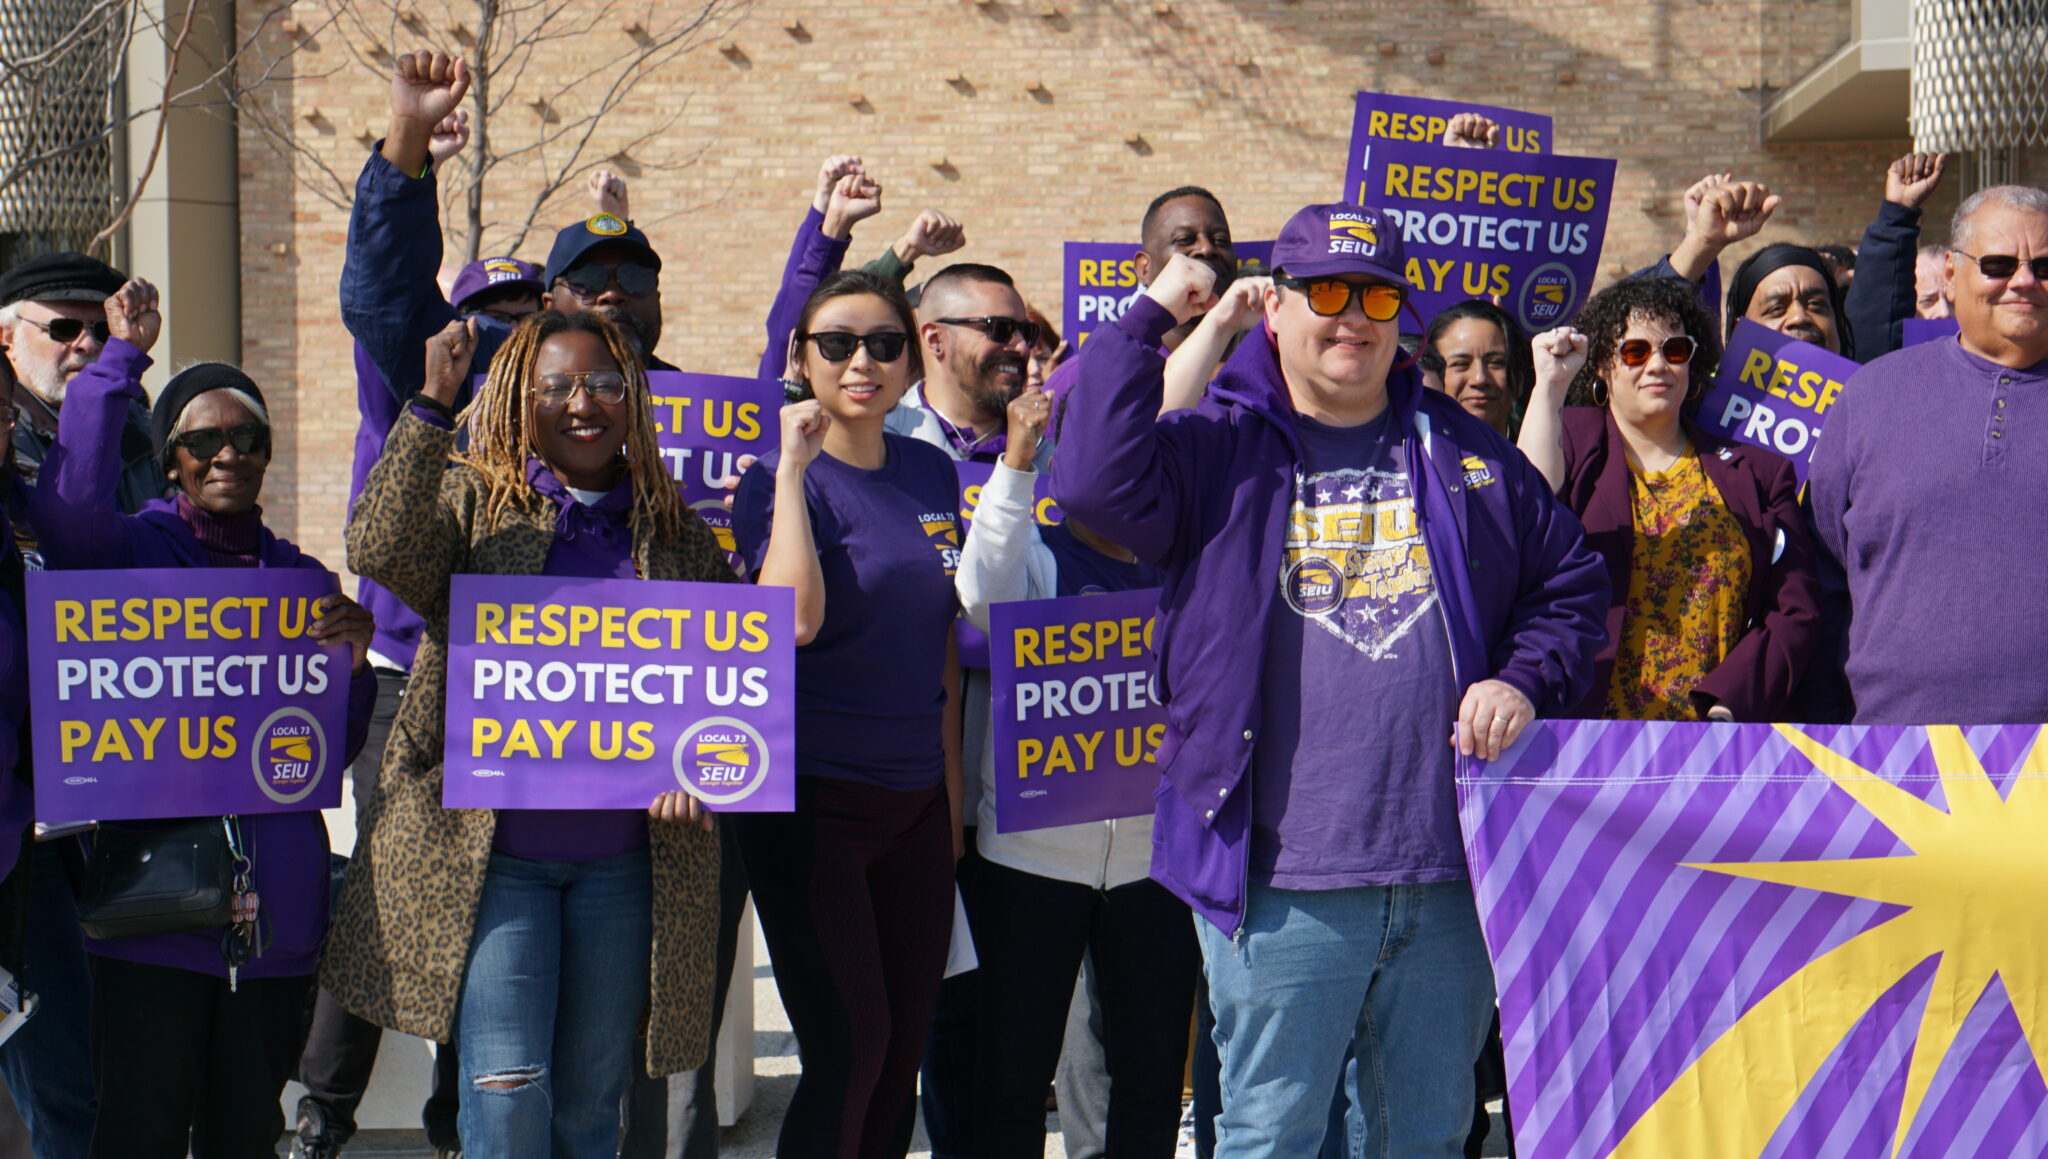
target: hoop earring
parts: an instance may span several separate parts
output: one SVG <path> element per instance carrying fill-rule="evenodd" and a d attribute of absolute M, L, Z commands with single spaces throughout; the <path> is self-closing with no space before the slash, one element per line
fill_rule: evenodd
<path fill-rule="evenodd" d="M 1591 389 L 1591 396 L 1594 406 L 1604 408 L 1609 405 L 1609 389 L 1605 381 L 1596 379 Z"/>

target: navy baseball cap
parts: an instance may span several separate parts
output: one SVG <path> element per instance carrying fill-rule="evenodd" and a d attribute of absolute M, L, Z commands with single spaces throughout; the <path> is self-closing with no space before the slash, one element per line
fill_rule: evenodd
<path fill-rule="evenodd" d="M 1272 249 L 1271 264 L 1275 270 L 1291 277 L 1310 278 L 1346 274 L 1369 274 L 1406 288 L 1413 288 L 1405 273 L 1405 255 L 1399 223 L 1379 209 L 1345 204 L 1327 204 L 1307 206 L 1293 215 L 1281 231 Z"/>
<path fill-rule="evenodd" d="M 461 310 L 465 302 L 483 291 L 516 285 L 529 289 L 537 295 L 545 290 L 540 269 L 532 263 L 509 257 L 492 257 L 472 262 L 462 268 L 453 281 L 450 297 L 457 309 Z"/>
<path fill-rule="evenodd" d="M 608 244 L 617 243 L 639 251 L 640 259 L 658 271 L 662 262 L 644 234 L 628 222 L 608 213 L 599 213 L 582 222 L 565 228 L 558 233 L 546 263 L 544 285 L 551 288 L 565 272 L 579 264 L 589 251 Z"/>

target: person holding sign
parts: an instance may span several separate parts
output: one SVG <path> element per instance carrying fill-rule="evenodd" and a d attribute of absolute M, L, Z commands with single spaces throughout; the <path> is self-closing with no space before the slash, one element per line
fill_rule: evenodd
<path fill-rule="evenodd" d="M 1067 1013 L 1084 953 L 1091 955 L 1102 995 L 1110 1088 L 1105 1145 L 1109 1155 L 1165 1158 L 1174 1154 L 1190 1014 L 1200 959 L 1184 905 L 1147 876 L 1152 824 L 1149 816 L 1011 833 L 999 833 L 993 743 L 973 755 L 982 783 L 977 841 L 984 859 L 982 911 L 976 915 L 982 981 L 975 1133 L 977 1153 L 987 1159 L 1042 1155 L 1045 1135 L 1044 1093 L 1060 1062 Z M 1041 531 L 1034 518 L 1034 447 L 1046 429 L 1050 398 L 1031 389 L 1009 406 L 1007 451 L 986 485 L 966 542 L 957 581 L 964 616 L 987 632 L 991 604 L 1157 587 L 1158 572 L 1071 518 Z"/>
<path fill-rule="evenodd" d="M 1709 387 L 1720 352 L 1716 326 L 1689 286 L 1674 279 L 1629 279 L 1595 295 L 1572 328 L 1550 330 L 1535 341 L 1537 384 L 1521 434 L 1521 449 L 1584 525 L 1587 543 L 1602 555 L 1615 594 L 1592 689 L 1573 716 L 1630 720 L 1776 721 L 1782 718 L 1819 642 L 1818 585 L 1794 467 L 1782 455 L 1705 432 L 1691 419 L 1691 405 Z"/>
<path fill-rule="evenodd" d="M 645 811 L 444 810 L 442 787 L 450 577 L 453 573 L 733 581 L 712 531 L 685 508 L 659 457 L 647 382 L 633 342 L 601 314 L 544 312 L 523 320 L 492 362 L 485 383 L 459 417 L 467 448 L 455 455 L 458 416 L 451 411 L 478 344 L 476 321 L 453 322 L 429 343 L 424 388 L 399 422 L 352 515 L 348 535 L 351 569 L 380 583 L 420 613 L 427 624 L 377 789 L 346 881 L 321 983 L 352 1013 L 439 1042 L 458 1034 L 464 1087 L 458 1121 L 464 1150 L 475 1155 L 608 1157 L 616 1153 L 620 1101 L 633 1070 L 637 1029 L 647 1020 L 646 1072 L 658 1077 L 697 1067 L 708 1053 L 717 912 L 718 843 L 698 802 L 681 791 L 660 794 Z"/>
<path fill-rule="evenodd" d="M 1085 345 L 1053 488 L 1067 513 L 1165 573 L 1155 640 L 1160 686 L 1169 699 L 1151 874 L 1196 910 L 1225 1090 L 1215 1154 L 1225 1158 L 1314 1155 L 1322 1141 L 1340 1071 L 1370 1153 L 1461 1156 L 1474 1110 L 1474 1069 L 1493 1015 L 1492 984 L 1455 816 L 1454 758 L 1496 758 L 1539 713 L 1560 714 L 1583 697 L 1599 645 L 1608 584 L 1577 523 L 1513 446 L 1397 361 L 1399 311 L 1410 289 L 1398 223 L 1372 207 L 1306 206 L 1280 232 L 1262 325 L 1241 344 L 1199 408 L 1157 420 L 1162 384 L 1158 338 L 1215 301 L 1214 271 L 1179 255 L 1124 316 Z"/>
<path fill-rule="evenodd" d="M 955 861 L 963 850 L 955 580 L 960 548 L 957 472 L 942 449 L 887 431 L 888 418 L 923 367 L 912 309 L 896 285 L 860 270 L 827 276 L 798 316 L 792 337 L 811 398 L 784 409 L 782 448 L 762 457 L 742 478 L 734 505 L 734 531 L 755 581 L 795 589 L 797 656 L 797 807 L 793 814 L 748 814 L 735 819 L 777 983 L 802 1055 L 803 1069 L 781 1129 L 777 1153 L 785 1158 L 902 1155 L 913 1129 L 916 1079 L 952 936 Z"/>
<path fill-rule="evenodd" d="M 268 1154 L 284 1126 L 277 1101 L 303 1044 L 305 1011 L 328 922 L 328 850 L 324 823 L 316 811 L 243 815 L 228 826 L 247 862 L 256 916 L 253 940 L 224 939 L 222 929 L 107 940 L 91 939 L 94 1073 L 99 1106 L 89 1154 L 98 1157 Z M 139 380 L 161 328 L 156 289 L 133 278 L 104 302 L 108 339 L 97 361 L 72 379 L 58 433 L 29 509 L 51 569 L 214 568 L 326 568 L 265 528 L 258 501 L 271 454 L 271 428 L 261 391 L 240 369 L 202 362 L 171 378 L 150 411 L 162 475 L 174 486 L 174 498 L 152 501 L 131 517 L 114 507 L 125 416 L 145 396 Z M 369 614 L 337 591 L 322 604 L 307 634 L 318 640 L 348 644 L 353 663 L 343 764 L 362 746 L 376 689 L 365 659 L 373 628 Z"/>

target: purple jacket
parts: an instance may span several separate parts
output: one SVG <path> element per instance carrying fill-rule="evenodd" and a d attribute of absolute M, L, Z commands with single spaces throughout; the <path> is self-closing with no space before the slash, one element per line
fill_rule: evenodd
<path fill-rule="evenodd" d="M 814 208 L 809 210 L 793 241 L 778 290 L 767 319 L 767 345 L 757 374 L 763 380 L 780 379 L 786 373 L 788 346 L 803 308 L 811 294 L 824 279 L 841 268 L 851 240 L 834 239 L 823 233 L 824 215 Z"/>
<path fill-rule="evenodd" d="M 351 508 L 361 492 L 404 405 L 401 399 L 392 392 L 363 344 L 354 343 L 354 361 L 357 383 L 359 424 L 356 432 L 348 503 Z M 360 578 L 357 600 L 372 614 L 376 624 L 372 650 L 409 672 L 425 622 L 399 599 L 368 578 Z M 466 387 L 457 401 L 457 409 L 468 402 Z"/>
<path fill-rule="evenodd" d="M 1799 484 L 1791 463 L 1781 455 L 1713 435 L 1687 423 L 1686 428 L 1705 472 L 1746 534 L 1752 565 L 1745 607 L 1746 632 L 1733 650 L 1696 687 L 1693 700 L 1701 713 L 1715 701 L 1725 705 L 1739 721 L 1780 721 L 1819 643 L 1819 595 L 1812 544 L 1799 504 Z M 1630 580 L 1635 537 L 1629 468 L 1617 425 L 1606 408 L 1566 407 L 1561 414 L 1566 476 L 1560 496 L 1583 523 L 1587 544 L 1604 557 L 1614 598 L 1607 619 L 1608 642 L 1599 654 L 1592 687 L 1574 715 L 1591 718 L 1604 716 Z"/>
<path fill-rule="evenodd" d="M 154 500 L 133 516 L 119 514 L 113 505 L 114 481 L 119 472 L 119 433 L 129 406 L 145 397 L 138 378 L 151 360 L 127 341 L 114 337 L 94 364 L 81 371 L 70 383 L 57 438 L 28 509 L 50 569 L 99 569 L 209 567 L 214 565 L 170 500 Z M 241 820 L 273 940 L 261 958 L 251 958 L 241 973 L 250 978 L 308 975 L 314 971 L 327 927 L 330 890 L 327 833 L 319 812 L 244 815 Z M 87 942 L 90 953 L 226 977 L 219 931 Z M 340 763 L 351 762 L 364 744 L 376 690 L 375 676 L 367 666 L 351 680 L 347 731 Z M 321 563 L 265 529 L 259 554 L 260 566 L 325 569 Z"/>
<path fill-rule="evenodd" d="M 1051 464 L 1054 495 L 1068 514 L 1164 571 L 1157 641 L 1158 684 L 1170 718 L 1158 759 L 1164 774 L 1155 817 L 1153 876 L 1228 934 L 1241 922 L 1249 846 L 1249 794 L 1237 791 L 1247 776 L 1263 709 L 1256 691 L 1281 571 L 1281 545 L 1299 451 L 1292 408 L 1269 333 L 1262 326 L 1237 348 L 1198 408 L 1158 419 L 1164 367 L 1156 352 L 1173 319 L 1165 309 L 1141 297 L 1116 324 L 1096 330 L 1080 355 L 1080 385 L 1069 396 L 1062 448 Z M 1406 368 L 1389 375 L 1390 404 L 1414 471 L 1418 519 L 1431 556 L 1460 689 L 1487 678 L 1503 680 L 1527 695 L 1540 715 L 1557 716 L 1584 696 L 1600 646 L 1609 589 L 1604 566 L 1586 546 L 1579 524 L 1518 450 Z"/>

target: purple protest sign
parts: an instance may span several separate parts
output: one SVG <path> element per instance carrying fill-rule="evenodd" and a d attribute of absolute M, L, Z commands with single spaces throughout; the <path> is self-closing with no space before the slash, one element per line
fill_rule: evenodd
<path fill-rule="evenodd" d="M 1151 639 L 1160 591 L 1149 589 L 992 605 L 994 770 L 998 832 L 1004 833 L 1151 814 L 1159 779 L 1155 756 L 1166 729 L 1166 711 L 1157 698 L 1151 670 Z"/>
<path fill-rule="evenodd" d="M 1955 318 L 1924 319 L 1917 318 L 1904 319 L 1902 329 L 1902 347 L 1915 345 L 1938 340 L 1959 333 L 1959 326 Z"/>
<path fill-rule="evenodd" d="M 1416 97 L 1360 91 L 1357 95 L 1342 200 L 1358 203 L 1364 195 L 1365 178 L 1373 162 L 1375 145 L 1393 142 L 1440 144 L 1451 117 L 1464 113 L 1478 113 L 1501 125 L 1501 147 L 1512 153 L 1549 154 L 1554 133 L 1551 116 L 1463 101 Z"/>
<path fill-rule="evenodd" d="M 1713 384 L 1702 401 L 1697 420 L 1703 428 L 1738 441 L 1776 451 L 1792 461 L 1802 486 L 1829 407 L 1838 399 L 1847 379 L 1861 367 L 1854 361 L 1744 319 L 1730 337 Z"/>
<path fill-rule="evenodd" d="M 721 480 L 738 472 L 737 460 L 743 455 L 759 456 L 779 446 L 779 411 L 783 402 L 780 384 L 757 379 L 673 371 L 652 371 L 648 374 L 660 449 L 671 474 L 681 488 L 685 502 L 710 525 L 727 553 L 736 551 Z"/>
<path fill-rule="evenodd" d="M 1068 242 L 1064 246 L 1064 283 L 1061 337 L 1077 352 L 1096 326 L 1116 321 L 1144 289 L 1139 280 L 1135 260 L 1139 247 L 1134 243 Z M 1240 274 L 1268 275 L 1273 241 L 1234 242 Z"/>
<path fill-rule="evenodd" d="M 644 809 L 661 793 L 683 788 L 718 811 L 787 812 L 794 805 L 794 605 L 789 588 L 740 584 L 457 575 L 452 582 L 444 760 L 444 804 L 451 808 Z"/>
<path fill-rule="evenodd" d="M 994 464 L 985 462 L 955 461 L 961 488 L 960 509 L 960 532 L 963 548 L 980 498 L 981 490 L 993 473 Z M 986 669 L 990 666 L 988 637 L 963 616 L 955 622 L 960 664 L 969 668 Z M 1040 527 L 1056 525 L 1064 517 L 1051 495 L 1049 476 L 1041 472 L 1034 483 L 1034 516 Z"/>
<path fill-rule="evenodd" d="M 1406 275 L 1416 288 L 1409 301 L 1425 323 L 1442 309 L 1464 299 L 1497 297 L 1531 334 L 1570 321 L 1590 294 L 1602 248 L 1615 169 L 1614 160 L 1456 148 L 1400 141 L 1378 141 L 1372 145 L 1373 164 L 1357 188 L 1362 203 L 1386 210 L 1400 224 L 1407 258 Z"/>
<path fill-rule="evenodd" d="M 339 806 L 351 657 L 347 645 L 320 646 L 305 634 L 320 601 L 337 593 L 337 577 L 321 570 L 265 568 L 32 571 L 26 577 L 31 686 L 37 689 L 33 725 L 37 818 L 51 823 L 315 810 Z"/>

